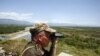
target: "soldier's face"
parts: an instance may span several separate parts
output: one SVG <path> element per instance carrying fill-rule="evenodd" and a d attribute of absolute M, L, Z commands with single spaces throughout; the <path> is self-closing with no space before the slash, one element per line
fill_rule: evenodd
<path fill-rule="evenodd" d="M 49 46 L 48 45 L 50 41 L 49 36 L 50 38 L 50 33 L 45 31 L 44 31 L 42 32 L 41 32 L 36 36 L 37 40 L 36 42 L 42 46 L 43 47 Z"/>

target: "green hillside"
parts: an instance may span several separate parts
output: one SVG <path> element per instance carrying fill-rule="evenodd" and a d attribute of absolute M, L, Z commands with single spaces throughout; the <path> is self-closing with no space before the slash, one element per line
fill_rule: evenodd
<path fill-rule="evenodd" d="M 68 53 L 71 54 L 75 56 L 99 56 L 100 54 L 100 28 L 68 28 L 62 27 L 64 28 L 60 27 L 52 27 L 54 28 L 58 31 L 62 33 L 63 34 L 65 35 L 63 37 L 65 38 L 60 38 L 58 39 L 57 54 L 61 53 L 62 52 Z M 0 46 L 2 46 L 8 51 L 13 51 L 18 53 L 19 55 L 21 51 L 25 45 L 28 41 L 23 39 L 21 40 L 14 40 L 0 41 Z"/>
<path fill-rule="evenodd" d="M 4 34 L 11 33 L 23 30 L 25 29 L 25 26 L 12 25 L 0 25 L 0 34 Z"/>

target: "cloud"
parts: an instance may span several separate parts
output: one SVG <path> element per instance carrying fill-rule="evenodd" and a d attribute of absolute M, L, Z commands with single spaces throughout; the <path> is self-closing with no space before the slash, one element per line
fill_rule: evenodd
<path fill-rule="evenodd" d="M 89 20 L 91 19 L 78 19 L 70 18 L 72 19 L 68 18 L 70 19 L 66 18 L 64 18 L 58 17 L 60 18 L 56 17 L 58 18 L 54 17 L 45 17 L 47 16 L 42 17 L 38 15 L 36 15 L 32 13 L 24 13 L 10 12 L 0 12 L 0 19 L 10 19 L 22 21 L 27 21 L 33 23 L 43 22 L 48 23 L 63 23 L 68 24 L 66 23 L 70 24 L 83 25 L 96 25 L 100 26 L 99 21 L 100 20 L 94 19 Z"/>
<path fill-rule="evenodd" d="M 51 23 L 66 23 L 66 20 L 64 19 L 59 19 L 58 21 L 58 18 L 43 18 L 38 16 L 40 15 L 33 15 L 33 13 L 24 13 L 10 12 L 0 12 L 0 19 L 10 19 L 24 21 L 28 21 L 34 23 L 40 22 Z"/>
<path fill-rule="evenodd" d="M 24 13 L 10 12 L 0 12 L 0 19 L 10 19 L 22 21 L 27 21 L 33 23 L 67 23 L 65 19 L 56 18 L 52 18 L 51 16 L 51 18 L 47 17 L 46 16 L 42 17 L 38 15 L 34 15 L 31 13 Z"/>
<path fill-rule="evenodd" d="M 0 12 L 0 19 L 10 19 L 19 20 L 23 21 L 24 20 L 33 18 L 33 14 L 31 13 L 22 13 L 10 12 Z"/>

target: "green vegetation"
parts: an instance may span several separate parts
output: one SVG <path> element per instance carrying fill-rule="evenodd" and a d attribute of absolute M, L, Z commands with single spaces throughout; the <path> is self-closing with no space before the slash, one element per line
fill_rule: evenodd
<path fill-rule="evenodd" d="M 57 49 L 57 54 L 61 53 L 62 52 L 68 53 L 73 55 L 74 56 L 99 56 L 100 54 L 100 28 L 67 28 L 63 27 L 65 28 L 58 27 L 54 27 L 55 29 L 65 35 L 63 37 L 65 38 L 59 38 L 58 41 L 59 39 Z M 21 52 L 21 51 L 27 42 L 27 41 L 23 39 L 24 40 L 12 40 L 2 41 L 1 39 L 0 44 L 0 46 L 2 46 L 8 51 L 14 51 L 18 53 L 19 55 Z"/>
<path fill-rule="evenodd" d="M 12 52 L 17 52 L 15 53 L 20 54 L 22 51 L 24 47 L 28 41 L 24 40 L 26 39 L 22 39 L 20 40 L 12 40 L 0 41 L 0 46 L 4 47 L 4 49 L 5 49 L 7 53 Z"/>
<path fill-rule="evenodd" d="M 0 25 L 0 34 L 4 34 L 16 32 L 22 30 L 26 29 L 25 28 L 25 26 L 12 25 Z"/>
<path fill-rule="evenodd" d="M 60 37 L 58 45 L 58 50 L 59 52 L 57 53 L 63 52 L 61 51 L 65 52 L 70 53 L 76 56 L 99 56 L 100 54 L 100 37 L 99 39 L 100 35 L 100 28 L 95 29 L 97 28 L 93 29 L 95 28 L 92 29 L 91 27 L 91 29 L 87 28 L 57 28 L 59 27 L 55 28 L 56 29 L 60 32 L 62 32 L 64 34 L 64 38 L 61 39 Z"/>

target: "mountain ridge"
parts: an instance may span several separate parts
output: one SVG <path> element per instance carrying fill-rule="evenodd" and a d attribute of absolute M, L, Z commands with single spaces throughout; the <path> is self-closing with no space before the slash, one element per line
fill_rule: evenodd
<path fill-rule="evenodd" d="M 10 19 L 0 19 L 0 24 L 4 24 L 11 25 L 9 24 L 18 25 L 31 25 L 31 23 L 26 21 L 22 21 Z"/>

